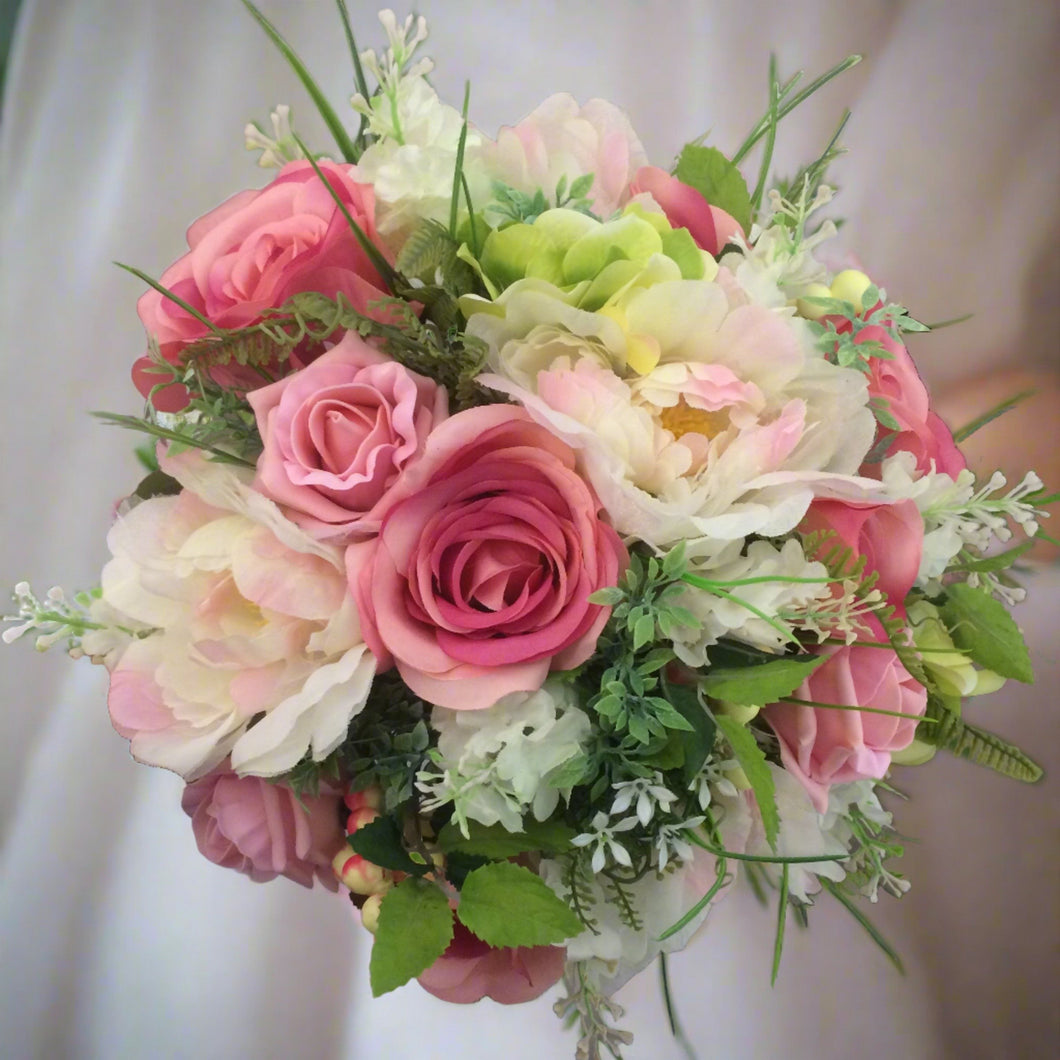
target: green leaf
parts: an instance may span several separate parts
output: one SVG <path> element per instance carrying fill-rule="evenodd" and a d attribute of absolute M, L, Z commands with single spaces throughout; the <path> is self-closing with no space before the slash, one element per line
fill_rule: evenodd
<path fill-rule="evenodd" d="M 763 751 L 759 746 L 752 731 L 732 718 L 722 715 L 715 715 L 715 723 L 729 743 L 750 784 L 760 810 L 765 837 L 771 848 L 775 850 L 780 821 L 776 804 L 774 780 Z"/>
<path fill-rule="evenodd" d="M 148 499 L 159 496 L 168 496 L 180 494 L 182 487 L 178 481 L 159 469 L 150 473 L 139 483 L 134 492 L 134 496 L 144 499 Z"/>
<path fill-rule="evenodd" d="M 938 724 L 918 727 L 917 738 L 1010 778 L 1027 783 L 1034 783 L 1042 777 L 1043 769 L 1016 746 L 995 735 L 970 724 L 958 715 L 948 710 L 932 710 L 929 704 L 929 712 L 938 719 Z"/>
<path fill-rule="evenodd" d="M 414 875 L 422 875 L 428 868 L 411 860 L 403 841 L 402 832 L 396 820 L 390 815 L 381 815 L 358 829 L 346 838 L 353 851 L 371 862 L 384 868 L 408 873 Z"/>
<path fill-rule="evenodd" d="M 837 899 L 858 922 L 892 963 L 900 974 L 905 975 L 905 970 L 903 964 L 897 952 L 875 926 L 867 916 L 859 907 L 851 896 L 847 894 L 833 881 L 824 877 L 818 877 L 819 881 L 825 889 Z"/>
<path fill-rule="evenodd" d="M 1023 555 L 1035 546 L 1034 540 L 1030 540 L 997 554 L 980 559 L 968 561 L 962 564 L 960 569 L 971 572 L 982 573 L 995 572 L 1007 569 Z"/>
<path fill-rule="evenodd" d="M 701 686 L 708 697 L 745 706 L 762 706 L 779 701 L 794 692 L 812 672 L 826 660 L 827 656 L 782 657 L 762 664 L 730 669 L 712 668 L 701 681 Z"/>
<path fill-rule="evenodd" d="M 560 853 L 569 849 L 576 832 L 562 820 L 552 819 L 541 822 L 529 817 L 523 823 L 523 831 L 519 833 L 510 832 L 500 824 L 486 826 L 473 821 L 469 822 L 469 838 L 465 838 L 456 823 L 451 821 L 442 828 L 438 837 L 438 846 L 445 853 L 456 851 L 461 853 L 500 859 L 512 857 L 525 852 L 540 851 L 551 853 Z"/>
<path fill-rule="evenodd" d="M 681 151 L 674 174 L 680 180 L 702 194 L 708 203 L 726 211 L 737 221 L 746 232 L 750 226 L 752 209 L 750 192 L 744 179 L 737 167 L 717 149 L 690 144 Z"/>
<path fill-rule="evenodd" d="M 953 432 L 953 441 L 958 444 L 963 441 L 994 420 L 1007 413 L 1025 400 L 1034 396 L 1037 391 L 1030 389 L 1018 393 L 1004 400 L 959 429 Z"/>
<path fill-rule="evenodd" d="M 510 862 L 497 862 L 475 870 L 468 875 L 462 889 L 457 915 L 461 922 L 480 939 L 495 947 L 527 947 L 558 944 L 582 931 L 583 925 L 575 913 L 548 886 L 543 880 L 528 869 Z"/>
<path fill-rule="evenodd" d="M 941 616 L 958 648 L 968 653 L 974 662 L 1003 676 L 1027 683 L 1033 682 L 1033 672 L 1026 644 L 1020 630 L 1004 605 L 986 592 L 963 583 L 947 586 L 945 601 L 940 610 Z"/>
<path fill-rule="evenodd" d="M 321 117 L 333 136 L 346 162 L 356 162 L 358 155 L 356 148 L 331 105 L 301 60 L 278 31 L 250 0 L 243 0 L 244 5 L 269 37 L 286 60 L 300 80 L 316 106 Z"/>
<path fill-rule="evenodd" d="M 370 982 L 373 996 L 377 997 L 404 984 L 430 967 L 447 949 L 453 937 L 453 918 L 448 899 L 436 885 L 424 880 L 409 877 L 388 891 L 381 902 L 378 928 L 370 959 Z"/>
<path fill-rule="evenodd" d="M 701 704 L 695 687 L 668 683 L 663 687 L 667 698 L 675 710 L 691 725 L 691 733 L 680 736 L 684 756 L 682 775 L 686 783 L 691 783 L 700 771 L 714 745 L 716 732 L 714 721 Z"/>
<path fill-rule="evenodd" d="M 488 858 L 453 851 L 446 856 L 445 871 L 447 880 L 455 886 L 458 890 L 462 888 L 469 873 L 490 863 Z"/>

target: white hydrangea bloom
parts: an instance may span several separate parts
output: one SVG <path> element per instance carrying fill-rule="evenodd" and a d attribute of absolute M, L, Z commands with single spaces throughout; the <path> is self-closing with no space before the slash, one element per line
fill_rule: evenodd
<path fill-rule="evenodd" d="M 772 616 L 792 616 L 819 600 L 828 600 L 831 590 L 825 565 L 807 559 L 798 540 L 790 539 L 779 548 L 765 540 L 753 541 L 743 554 L 736 553 L 722 561 L 697 562 L 693 555 L 689 565 L 689 572 L 721 583 L 761 577 L 778 579 L 724 589 L 733 595 L 730 599 L 704 589 L 688 587 L 677 602 L 697 616 L 701 622 L 700 628 L 681 627 L 675 631 L 673 642 L 676 655 L 689 666 L 700 667 L 707 664 L 707 649 L 725 635 L 770 651 L 780 650 L 785 642 L 778 630 L 756 615 L 754 610 Z M 823 579 L 816 583 L 784 581 L 793 578 Z"/>
<path fill-rule="evenodd" d="M 442 773 L 421 772 L 417 786 L 429 796 L 432 806 L 453 802 L 457 819 L 465 827 L 469 819 L 488 825 L 500 823 L 511 832 L 521 831 L 523 815 L 529 810 L 537 820 L 546 820 L 555 810 L 561 793 L 570 787 L 552 786 L 547 778 L 581 754 L 590 734 L 589 717 L 578 707 L 576 695 L 569 685 L 553 678 L 537 691 L 510 693 L 488 709 L 469 711 L 433 707 L 431 724 L 439 732 L 437 765 Z"/>

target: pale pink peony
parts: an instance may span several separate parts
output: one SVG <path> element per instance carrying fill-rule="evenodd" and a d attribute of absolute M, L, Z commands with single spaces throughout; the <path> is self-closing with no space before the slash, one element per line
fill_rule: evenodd
<path fill-rule="evenodd" d="M 569 184 L 585 174 L 593 174 L 594 180 L 588 196 L 595 214 L 605 220 L 628 200 L 631 175 L 647 162 L 647 156 L 626 115 L 612 104 L 596 98 L 581 107 L 570 94 L 556 94 L 547 99 L 517 125 L 500 129 L 496 142 L 483 151 L 494 178 L 530 194 L 540 188 L 551 199 L 560 177 L 566 176 Z"/>
<path fill-rule="evenodd" d="M 591 656 L 609 611 L 588 601 L 595 590 L 615 584 L 628 559 L 616 531 L 599 519 L 599 500 L 575 470 L 574 452 L 518 409 L 504 404 L 472 408 L 450 418 L 433 431 L 421 460 L 402 484 L 403 497 L 386 515 L 378 538 L 347 548 L 347 568 L 368 643 L 382 667 L 393 661 L 408 687 L 429 702 L 454 709 L 486 709 L 510 692 L 538 690 L 550 670 L 575 668 Z"/>
<path fill-rule="evenodd" d="M 928 393 L 905 346 L 893 339 L 884 327 L 871 325 L 862 329 L 854 339 L 855 344 L 870 341 L 878 342 L 892 355 L 890 359 L 875 357 L 869 359 L 869 397 L 883 399 L 900 428 L 896 433 L 883 428 L 882 437 L 893 436 L 887 455 L 907 450 L 916 456 L 918 470 L 923 474 L 933 469 L 955 478 L 967 465 L 944 422 L 930 409 Z M 878 474 L 878 465 L 869 465 L 863 470 L 864 474 Z"/>
<path fill-rule="evenodd" d="M 332 892 L 339 887 L 330 862 L 345 843 L 339 817 L 340 797 L 331 793 L 297 796 L 290 788 L 255 777 L 241 777 L 223 767 L 187 785 L 182 798 L 182 808 L 190 816 L 199 851 L 212 862 L 247 875 L 256 882 L 268 882 L 280 874 L 306 887 L 312 887 L 315 879 Z"/>
<path fill-rule="evenodd" d="M 926 706 L 927 692 L 905 669 L 894 650 L 855 644 L 822 650 L 831 657 L 809 676 L 792 698 L 849 707 L 865 707 L 900 713 L 902 717 L 829 707 L 813 707 L 781 702 L 766 707 L 762 714 L 779 738 L 782 764 L 804 785 L 819 813 L 826 812 L 830 785 L 870 778 L 882 779 L 890 765 L 891 754 L 910 745 Z M 884 640 L 883 631 L 873 619 L 869 621 L 874 640 Z"/>
<path fill-rule="evenodd" d="M 461 1004 L 474 1003 L 487 996 L 502 1004 L 515 1004 L 534 1000 L 551 987 L 563 974 L 565 951 L 562 947 L 542 946 L 527 948 L 493 948 L 470 933 L 459 921 L 454 921 L 454 938 L 445 953 L 417 979 L 428 992 L 444 1001 Z"/>
<path fill-rule="evenodd" d="M 850 547 L 852 560 L 865 556 L 867 572 L 877 571 L 879 576 L 876 586 L 895 607 L 902 607 L 918 575 L 923 548 L 924 522 L 915 501 L 901 500 L 893 503 L 821 498 L 812 503 L 798 529 L 805 533 L 821 530 L 834 530 L 837 535 L 823 541 L 820 552 L 825 553 L 839 545 Z"/>
<path fill-rule="evenodd" d="M 248 394 L 265 447 L 258 460 L 255 487 L 282 506 L 288 516 L 315 537 L 345 543 L 355 536 L 376 532 L 391 489 L 407 467 L 420 457 L 428 433 L 449 414 L 446 390 L 433 381 L 410 371 L 373 348 L 351 331 L 334 347 L 304 370 Z"/>
<path fill-rule="evenodd" d="M 320 760 L 344 739 L 350 719 L 364 704 L 375 667 L 362 638 L 354 605 L 347 591 L 341 553 L 319 545 L 283 518 L 271 503 L 242 484 L 236 470 L 183 456 L 163 461 L 166 471 L 201 478 L 201 487 L 237 507 L 244 497 L 260 510 L 261 523 L 241 512 L 212 506 L 190 491 L 142 502 L 118 520 L 107 538 L 113 557 L 102 573 L 103 599 L 128 626 L 158 630 L 127 645 L 113 664 L 108 702 L 113 726 L 130 741 L 135 758 L 193 779 L 215 768 L 230 753 L 236 771 L 270 777 L 292 768 L 307 752 Z"/>
<path fill-rule="evenodd" d="M 189 252 L 164 272 L 159 282 L 221 328 L 240 328 L 257 322 L 266 310 L 279 307 L 295 294 L 314 290 L 332 299 L 341 293 L 359 312 L 368 312 L 369 303 L 385 296 L 383 283 L 332 197 L 307 160 L 289 162 L 266 188 L 240 192 L 195 222 L 188 231 Z M 204 325 L 174 302 L 152 289 L 139 299 L 138 312 L 147 332 L 157 340 L 164 358 L 175 363 L 182 346 L 209 333 Z M 355 180 L 355 167 L 324 161 L 319 164 L 329 183 L 368 238 L 377 244 L 372 188 Z M 215 368 L 211 374 L 218 382 L 243 390 L 260 384 L 261 376 L 251 369 L 234 365 Z M 182 408 L 188 399 L 183 387 L 171 386 L 156 395 L 155 406 L 171 412 Z M 151 363 L 145 356 L 134 364 L 133 380 L 144 395 L 164 377 L 146 370 Z"/>
<path fill-rule="evenodd" d="M 687 228 L 699 247 L 715 257 L 737 236 L 745 236 L 741 226 L 729 213 L 709 203 L 700 192 L 658 167 L 645 166 L 636 171 L 630 187 L 631 194 L 648 193 L 662 209 L 673 228 Z"/>

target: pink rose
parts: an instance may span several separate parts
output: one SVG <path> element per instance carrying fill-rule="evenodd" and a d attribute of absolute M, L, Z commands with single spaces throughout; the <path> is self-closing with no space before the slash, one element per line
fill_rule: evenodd
<path fill-rule="evenodd" d="M 779 738 L 782 764 L 804 785 L 819 813 L 827 811 L 829 786 L 869 778 L 882 778 L 890 766 L 891 754 L 908 746 L 914 737 L 918 719 L 924 713 L 928 691 L 911 676 L 891 649 L 856 644 L 821 650 L 831 657 L 811 674 L 792 698 L 847 707 L 863 707 L 895 712 L 902 715 L 866 713 L 857 710 L 805 706 L 793 703 L 777 703 L 764 708 L 763 715 Z M 870 619 L 875 640 L 885 640 L 881 627 Z"/>
<path fill-rule="evenodd" d="M 360 312 L 366 312 L 369 302 L 385 296 L 384 285 L 330 194 L 307 160 L 289 162 L 265 189 L 242 191 L 194 223 L 187 232 L 190 251 L 162 274 L 160 282 L 221 328 L 237 328 L 256 323 L 267 309 L 277 308 L 295 294 L 313 290 L 334 299 L 340 293 Z M 176 364 L 181 346 L 208 333 L 203 324 L 153 288 L 140 298 L 137 310 L 146 329 L 159 343 L 164 358 Z M 329 183 L 369 239 L 378 244 L 374 221 L 374 198 L 371 186 L 355 181 L 355 167 L 322 160 L 320 166 Z M 260 384 L 262 377 L 252 370 L 235 365 L 214 369 L 213 378 L 220 383 L 244 390 Z M 133 368 L 134 383 L 144 396 L 164 377 L 147 371 L 151 361 L 142 357 Z M 172 412 L 188 401 L 182 387 L 172 386 L 156 395 L 156 406 Z"/>
<path fill-rule="evenodd" d="M 632 194 L 648 193 L 662 209 L 673 228 L 686 228 L 700 248 L 717 258 L 723 247 L 738 235 L 743 236 L 743 230 L 737 221 L 725 211 L 709 204 L 700 192 L 658 167 L 645 165 L 635 173 L 630 189 Z"/>
<path fill-rule="evenodd" d="M 905 346 L 893 339 L 884 327 L 871 325 L 862 329 L 854 339 L 855 344 L 870 341 L 878 342 L 892 355 L 892 359 L 869 358 L 869 397 L 884 399 L 890 412 L 901 427 L 896 433 L 882 428 L 881 437 L 894 436 L 886 454 L 908 450 L 916 456 L 918 470 L 922 473 L 930 472 L 933 461 L 936 470 L 954 477 L 965 468 L 966 463 L 945 423 L 930 409 L 928 393 Z M 862 473 L 873 474 L 873 465 L 869 465 Z"/>
<path fill-rule="evenodd" d="M 519 190 L 531 193 L 540 188 L 550 198 L 561 176 L 567 176 L 568 185 L 581 176 L 592 173 L 594 178 L 588 197 L 596 214 L 606 220 L 629 198 L 630 175 L 648 161 L 644 150 L 624 112 L 607 101 L 594 98 L 582 107 L 570 94 L 552 95 L 515 126 L 501 128 L 495 143 L 486 149 L 489 165 L 496 178 Z"/>
<path fill-rule="evenodd" d="M 199 850 L 209 861 L 245 874 L 256 882 L 268 882 L 281 874 L 306 887 L 312 887 L 315 878 L 332 892 L 339 888 L 330 862 L 346 841 L 340 826 L 340 796 L 331 793 L 297 797 L 291 789 L 256 777 L 240 777 L 224 767 L 186 785 L 181 805 L 190 818 Z"/>
<path fill-rule="evenodd" d="M 404 497 L 385 515 L 379 537 L 347 549 L 347 569 L 367 643 L 383 668 L 393 661 L 407 685 L 427 701 L 454 709 L 485 709 L 510 692 L 538 690 L 550 670 L 574 668 L 590 657 L 609 611 L 588 601 L 594 591 L 617 582 L 628 556 L 616 532 L 598 518 L 599 500 L 575 470 L 575 453 L 516 407 L 495 404 L 466 410 L 441 423 L 428 440 L 423 457 L 401 486 Z"/>
<path fill-rule="evenodd" d="M 853 561 L 863 556 L 866 560 L 866 572 L 878 571 L 877 586 L 894 606 L 902 607 L 916 579 L 921 562 L 925 522 L 913 500 L 902 500 L 894 503 L 859 501 L 823 498 L 814 500 L 798 529 L 805 533 L 821 530 L 834 530 L 838 536 L 825 539 L 819 553 L 827 553 L 840 544 L 851 549 Z"/>
<path fill-rule="evenodd" d="M 417 979 L 428 992 L 444 1001 L 461 1004 L 476 1002 L 487 996 L 502 1004 L 516 1004 L 536 999 L 554 984 L 563 974 L 565 951 L 562 947 L 542 946 L 527 948 L 493 948 L 473 935 L 458 921 L 454 921 L 454 937 L 445 953 Z"/>
<path fill-rule="evenodd" d="M 353 332 L 307 368 L 247 395 L 265 447 L 258 460 L 255 488 L 284 507 L 286 514 L 313 536 L 347 543 L 353 535 L 376 532 L 390 490 L 405 470 L 421 455 L 426 437 L 448 414 L 447 393 L 432 380 L 409 371 L 370 346 Z"/>

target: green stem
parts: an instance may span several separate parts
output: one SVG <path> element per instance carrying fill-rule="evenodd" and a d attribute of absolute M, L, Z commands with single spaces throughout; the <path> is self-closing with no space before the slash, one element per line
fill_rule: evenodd
<path fill-rule="evenodd" d="M 854 54 L 850 56 L 819 77 L 794 97 L 780 105 L 776 113 L 776 122 L 780 120 L 835 77 L 849 69 L 861 61 L 862 56 Z M 770 116 L 768 112 L 759 121 L 732 158 L 732 162 L 735 166 L 741 161 L 768 130 Z M 794 79 L 787 84 L 793 86 Z"/>
<path fill-rule="evenodd" d="M 766 856 L 743 854 L 718 848 L 701 839 L 697 834 L 691 831 L 687 831 L 683 834 L 696 845 L 718 857 L 750 862 L 773 864 L 807 864 L 830 861 L 835 862 L 846 860 L 850 856 L 846 853 L 830 855 L 800 856 Z"/>
<path fill-rule="evenodd" d="M 832 709 L 876 714 L 926 722 L 934 722 L 934 719 L 913 715 L 899 711 L 892 711 L 880 708 L 872 708 L 863 706 L 843 705 L 802 699 L 791 697 L 783 697 L 778 701 L 796 705 L 827 709 Z"/>
<path fill-rule="evenodd" d="M 779 970 L 784 938 L 789 894 L 789 865 L 784 863 L 781 875 L 778 914 L 774 946 L 771 985 L 775 985 Z"/>

